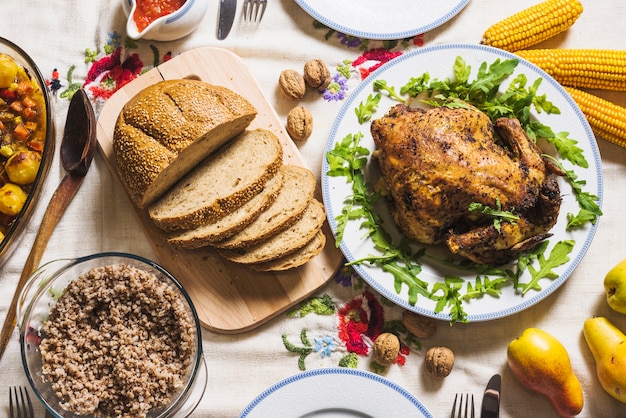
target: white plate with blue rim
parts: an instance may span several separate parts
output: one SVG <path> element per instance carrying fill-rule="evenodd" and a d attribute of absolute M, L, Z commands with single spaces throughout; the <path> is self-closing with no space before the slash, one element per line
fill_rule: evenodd
<path fill-rule="evenodd" d="M 470 0 L 387 0 L 383 3 L 379 0 L 296 0 L 297 4 L 307 13 L 321 23 L 339 32 L 361 38 L 390 40 L 395 39 L 405 39 L 431 30 L 445 23 L 459 13 L 467 4 Z"/>
<path fill-rule="evenodd" d="M 375 80 L 384 80 L 397 91 L 413 77 L 417 78 L 426 72 L 434 79 L 454 78 L 453 66 L 458 55 L 472 68 L 471 81 L 482 63 L 492 64 L 495 60 L 518 59 L 516 55 L 494 48 L 476 44 L 444 44 L 411 51 L 389 62 L 375 71 L 355 89 L 345 102 L 332 127 L 326 150 L 330 151 L 348 135 L 363 133 L 360 145 L 368 149 L 371 155 L 375 148 L 369 129 L 369 123 L 359 124 L 354 110 L 371 95 L 376 93 L 372 87 Z M 563 199 L 557 223 L 552 229 L 545 255 L 549 254 L 556 244 L 565 241 L 574 243 L 567 261 L 553 268 L 554 277 L 539 279 L 537 288 L 528 289 L 523 295 L 511 285 L 502 287 L 500 296 L 487 295 L 464 302 L 463 307 L 468 322 L 493 320 L 519 312 L 545 299 L 567 280 L 582 260 L 593 239 L 598 222 L 573 229 L 566 228 L 569 213 L 578 214 L 579 206 L 570 184 L 560 176 L 559 183 Z M 576 140 L 588 163 L 588 168 L 565 166 L 575 172 L 579 181 L 586 182 L 582 189 L 597 197 L 598 207 L 602 202 L 602 176 L 601 159 L 595 138 L 583 114 L 560 84 L 533 64 L 521 59 L 512 74 L 500 87 L 505 89 L 516 76 L 526 75 L 528 86 L 541 77 L 538 95 L 546 95 L 548 100 L 559 108 L 560 114 L 537 113 L 531 116 L 552 129 L 554 133 L 567 132 L 569 138 Z M 434 298 L 417 295 L 417 301 L 409 295 L 408 286 L 395 283 L 393 275 L 375 264 L 357 263 L 354 267 L 358 274 L 379 293 L 395 303 L 409 310 L 438 319 L 451 320 L 450 307 L 439 309 Z M 321 176 L 323 198 L 330 227 L 336 237 L 338 228 L 337 216 L 344 210 L 346 196 L 352 195 L 351 184 L 343 177 L 328 176 L 329 162 L 324 158 Z M 348 222 L 339 247 L 348 261 L 360 260 L 380 252 L 360 225 L 362 219 Z M 430 289 L 448 275 L 455 275 L 474 285 L 477 273 L 466 273 L 439 262 L 430 262 L 427 257 L 421 264 L 422 271 L 417 275 Z M 389 215 L 386 205 L 380 204 L 379 214 L 386 220 L 385 228 L 397 241 L 401 236 Z M 383 116 L 396 102 L 384 94 L 372 119 Z M 377 184 L 376 170 L 365 170 L 366 180 L 369 185 Z M 530 283 L 531 274 L 527 269 L 519 279 L 520 283 Z M 441 250 L 433 247 L 425 246 L 426 252 Z"/>
<path fill-rule="evenodd" d="M 382 376 L 362 370 L 349 368 L 323 368 L 302 372 L 283 380 L 268 388 L 249 404 L 239 418 L 367 418 L 391 416 L 398 417 L 433 418 L 430 413 L 410 392 Z"/>

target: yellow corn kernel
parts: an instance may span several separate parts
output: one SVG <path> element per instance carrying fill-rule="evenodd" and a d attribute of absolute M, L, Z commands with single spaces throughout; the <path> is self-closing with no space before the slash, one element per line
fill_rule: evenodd
<path fill-rule="evenodd" d="M 534 50 L 524 50 L 516 51 L 515 54 L 529 61 L 544 70 L 562 85 L 574 87 L 626 91 L 626 50 L 576 49 L 536 49 Z"/>
<path fill-rule="evenodd" d="M 480 43 L 491 46 L 511 52 L 527 48 L 563 32 L 573 25 L 583 11 L 583 7 L 579 0 L 547 0 L 504 19 L 488 28 L 485 32 Z"/>
<path fill-rule="evenodd" d="M 570 87 L 565 87 L 566 90 L 574 100 L 584 114 L 595 135 L 603 138 L 621 146 L 626 148 L 626 108 L 615 104 L 592 94 Z"/>

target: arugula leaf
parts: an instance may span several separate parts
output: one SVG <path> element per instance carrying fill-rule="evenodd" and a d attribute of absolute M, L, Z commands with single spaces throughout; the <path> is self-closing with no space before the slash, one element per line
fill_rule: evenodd
<path fill-rule="evenodd" d="M 381 98 L 381 94 L 372 95 L 370 94 L 367 99 L 365 103 L 360 103 L 358 107 L 355 110 L 359 124 L 362 124 L 370 120 L 372 116 L 376 111 Z"/>
<path fill-rule="evenodd" d="M 378 79 L 374 81 L 373 86 L 374 91 L 386 91 L 389 97 L 402 103 L 406 100 L 395 92 L 395 87 L 389 86 L 385 80 Z"/>
<path fill-rule="evenodd" d="M 560 170 L 564 172 L 565 177 L 571 186 L 580 208 L 578 215 L 569 214 L 567 215 L 568 221 L 566 228 L 569 230 L 583 225 L 587 222 L 594 224 L 598 221 L 598 217 L 602 215 L 602 211 L 597 203 L 599 199 L 597 196 L 583 190 L 583 188 L 586 184 L 586 180 L 577 180 L 578 178 L 577 174 L 572 170 L 566 170 L 560 161 L 546 154 L 546 157 L 553 161 L 558 166 Z"/>
<path fill-rule="evenodd" d="M 514 224 L 521 218 L 509 211 L 503 211 L 499 199 L 496 199 L 496 209 L 489 207 L 477 202 L 470 203 L 468 210 L 471 212 L 480 212 L 489 216 L 493 218 L 493 224 L 497 231 L 500 232 L 501 226 L 502 221 L 506 221 Z"/>
<path fill-rule="evenodd" d="M 518 283 L 517 288 L 521 290 L 521 294 L 524 295 L 531 290 L 542 290 L 538 283 L 540 279 L 546 278 L 551 279 L 558 278 L 558 274 L 553 271 L 552 269 L 566 263 L 570 260 L 569 254 L 573 249 L 575 241 L 571 240 L 564 240 L 556 243 L 547 259 L 542 252 L 537 259 L 539 263 L 539 269 L 535 269 L 532 264 L 528 264 L 527 267 L 531 275 L 531 281 L 527 283 L 523 284 Z"/>

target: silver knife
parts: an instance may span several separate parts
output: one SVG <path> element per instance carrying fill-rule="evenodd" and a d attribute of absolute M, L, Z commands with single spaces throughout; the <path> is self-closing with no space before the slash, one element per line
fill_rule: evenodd
<path fill-rule="evenodd" d="M 237 0 L 220 0 L 219 12 L 219 16 L 217 36 L 218 40 L 224 40 L 229 33 L 232 27 L 236 13 L 237 4 Z"/>
<path fill-rule="evenodd" d="M 483 397 L 481 408 L 481 418 L 498 418 L 499 416 L 500 395 L 501 389 L 501 377 L 499 374 L 495 374 L 489 381 L 485 390 Z"/>

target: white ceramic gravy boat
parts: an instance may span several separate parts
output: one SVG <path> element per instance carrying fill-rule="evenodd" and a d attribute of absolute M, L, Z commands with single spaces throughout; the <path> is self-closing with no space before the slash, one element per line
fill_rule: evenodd
<path fill-rule="evenodd" d="M 125 12 L 128 17 L 126 28 L 127 35 L 133 40 L 142 39 L 164 41 L 169 41 L 181 38 L 194 31 L 206 14 L 208 6 L 208 0 L 186 0 L 184 4 L 179 9 L 172 13 L 158 18 L 151 23 L 143 30 L 139 31 L 133 16 L 137 7 L 137 0 L 123 0 L 122 4 Z"/>

